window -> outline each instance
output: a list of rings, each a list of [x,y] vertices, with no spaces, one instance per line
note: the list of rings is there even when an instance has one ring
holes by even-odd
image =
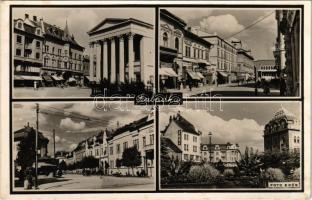
[[[20,30],[22,27],[22,23],[20,22],[18,22],[18,25],[17,25]]]
[[[197,152],[197,146],[193,146],[193,152]]]
[[[128,148],[128,142],[124,142],[123,145],[123,151]]]
[[[178,130],[178,145],[181,145],[181,130]]]
[[[57,67],[61,68],[61,61],[59,59],[57,62]]]
[[[17,56],[21,56],[21,49],[16,49],[16,54]]]
[[[37,29],[36,33],[37,31],[37,35],[40,35],[41,32],[40,29]]]
[[[179,40],[176,36],[175,41],[175,49],[179,50]]]
[[[197,137],[195,136],[193,136],[193,142],[197,142]]]
[[[48,58],[44,58],[44,66],[48,66]]]
[[[45,52],[49,52],[49,46],[47,44],[45,47]]]
[[[146,139],[147,138],[143,137],[143,146],[146,146]]]
[[[113,155],[113,147],[110,147],[110,155]]]
[[[22,37],[19,35],[17,35],[16,40],[17,43],[22,43]]]
[[[56,48],[52,47],[52,54],[54,54],[55,49]]]
[[[67,56],[67,50],[65,50],[65,56]]]
[[[40,59],[40,53],[36,53],[36,59]]]
[[[133,141],[133,146],[136,146],[138,150],[139,148],[139,141],[140,140],[136,139],[134,140]]]
[[[184,160],[188,160],[188,154],[184,154]]]
[[[154,134],[150,135],[150,144],[153,145],[154,143]]]
[[[36,47],[39,48],[41,47],[40,41],[36,41]]]
[[[189,147],[188,144],[184,144],[184,150],[187,151],[190,149],[187,147]]]
[[[116,153],[119,154],[120,154],[120,144],[117,144],[116,147]]]
[[[196,58],[196,48],[193,48],[193,57]]]
[[[168,36],[166,32],[163,34],[163,45],[166,47],[168,47]]]
[[[58,49],[58,55],[62,56],[61,55],[62,50],[60,49]]]

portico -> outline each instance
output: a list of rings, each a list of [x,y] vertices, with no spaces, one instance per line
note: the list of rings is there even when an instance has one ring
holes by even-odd
[[[90,80],[98,83],[103,80],[106,80],[110,83],[115,83],[144,82],[144,84],[152,83],[154,79],[154,53],[153,49],[154,45],[153,34],[154,36],[153,25],[134,19],[125,19],[107,18],[88,32],[89,36],[90,52]]]

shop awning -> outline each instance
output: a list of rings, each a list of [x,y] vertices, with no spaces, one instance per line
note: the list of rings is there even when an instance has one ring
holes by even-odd
[[[68,81],[69,82],[76,82],[76,79],[72,77],[70,77]]]
[[[204,79],[205,78],[200,72],[196,72],[197,76],[201,78],[199,79]]]
[[[196,72],[189,71],[186,73],[188,73],[190,77],[194,80],[200,80],[201,79],[197,74]]]
[[[52,76],[45,75],[43,76],[42,76],[45,81],[49,82],[53,82],[53,81],[51,77]]]
[[[34,76],[20,75],[14,75],[14,80],[31,80],[36,81],[40,81],[43,79],[39,76]]]
[[[224,77],[228,77],[228,74],[226,72],[218,71],[219,74]]]
[[[38,168],[45,167],[56,167],[56,165],[51,164],[44,162],[38,162]],[[35,163],[33,163],[33,167],[35,167]]]
[[[165,67],[161,67],[159,71],[159,74],[165,76],[174,77],[178,77],[178,76],[175,71],[171,68]]]
[[[60,81],[65,80],[60,76],[53,75],[52,78],[56,81]]]

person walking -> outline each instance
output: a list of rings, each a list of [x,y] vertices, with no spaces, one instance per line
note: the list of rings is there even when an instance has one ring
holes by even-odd
[[[280,85],[280,96],[286,96],[286,82],[284,78],[282,77],[281,76]]]

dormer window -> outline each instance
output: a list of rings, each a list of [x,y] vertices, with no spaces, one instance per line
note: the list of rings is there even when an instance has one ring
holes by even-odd
[[[19,22],[18,21],[17,26],[19,29],[22,29],[22,24],[23,23]]]
[[[37,29],[36,33],[37,31],[37,35],[41,35],[41,33],[40,29]]]

